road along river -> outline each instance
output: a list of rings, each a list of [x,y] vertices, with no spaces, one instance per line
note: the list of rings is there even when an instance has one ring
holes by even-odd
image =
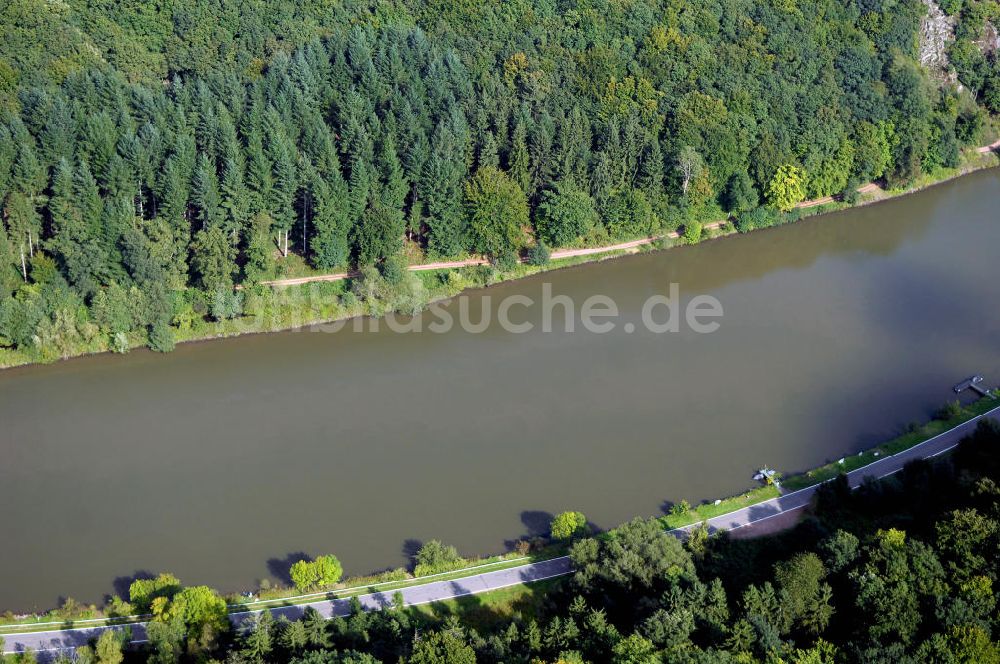
[[[474,595],[512,586],[565,576],[574,571],[568,555],[506,569],[476,573],[461,579],[430,582],[399,590],[398,595],[404,606],[414,606]],[[882,478],[900,471],[909,462],[920,459],[931,459],[949,451],[958,445],[961,439],[973,432],[981,419],[995,416],[1000,410],[999,406],[987,412],[900,453],[883,458],[847,474],[848,484],[856,489],[868,478]],[[13,653],[29,650],[45,654],[79,647],[97,638],[102,631],[126,629],[122,626],[98,626],[22,633],[10,632],[4,635],[4,652]],[[818,485],[800,490],[707,520],[710,531],[738,529],[768,520],[779,515],[798,511],[810,505]],[[298,605],[233,612],[229,619],[236,628],[251,623],[264,610],[270,611],[274,616],[295,620],[300,619],[308,606],[326,617],[351,615],[351,599],[326,599]],[[362,608],[370,612],[393,606],[397,591],[364,594],[357,598]],[[145,622],[136,622],[128,626],[133,644],[146,642]],[[669,531],[681,539],[696,524]]]
[[[953,383],[974,373],[1000,378],[1000,279],[996,278],[1000,241],[1000,175],[988,170],[900,199],[744,236],[554,272],[468,294],[471,320],[517,293],[540,301],[544,285],[578,303],[597,293],[614,299],[621,316],[609,334],[551,332],[507,333],[494,323],[477,335],[457,328],[446,334],[377,332],[295,332],[185,345],[168,355],[103,356],[0,372],[0,504],[5,505],[0,563],[0,609],[45,609],[66,595],[92,602],[122,586],[137,571],[171,570],[185,582],[235,590],[280,573],[297,554],[335,552],[352,574],[403,564],[415,541],[439,538],[469,554],[499,551],[510,540],[542,529],[550,513],[577,508],[603,528],[662,508],[664,501],[713,499],[746,489],[754,469],[765,463],[786,472],[811,467],[885,439],[947,400]],[[717,333],[652,333],[638,323],[648,297],[665,294],[678,283],[683,301],[710,294],[725,308]],[[539,307],[517,307],[513,318],[540,323]]]

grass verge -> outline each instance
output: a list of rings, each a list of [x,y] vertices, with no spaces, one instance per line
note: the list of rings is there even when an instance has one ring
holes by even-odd
[[[846,473],[865,466],[885,457],[904,451],[995,408],[1000,404],[1000,400],[984,397],[972,403],[961,407],[955,415],[946,419],[934,419],[922,425],[912,426],[909,431],[891,440],[853,455],[844,457],[842,461],[832,462],[800,474],[791,476],[782,481],[783,486],[789,491],[799,490],[831,479],[842,473]]]
[[[546,594],[567,581],[566,576],[532,582],[482,593],[406,608],[408,615],[418,623],[429,625],[439,624],[451,616],[460,616],[463,623],[482,632],[490,631],[495,627],[506,623],[516,616],[526,620],[539,617]]]

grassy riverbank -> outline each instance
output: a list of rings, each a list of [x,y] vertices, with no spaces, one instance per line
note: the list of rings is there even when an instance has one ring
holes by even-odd
[[[810,487],[834,478],[841,473],[851,472],[886,457],[900,453],[987,412],[1000,404],[999,400],[983,397],[972,403],[962,406],[955,402],[942,409],[940,416],[923,424],[910,424],[904,433],[890,440],[858,453],[804,472],[790,475],[779,481],[786,493]],[[744,493],[715,502],[706,502],[681,513],[664,516],[661,520],[667,528],[675,529],[694,524],[772,499],[780,495],[779,489],[772,484],[753,488]]]
[[[458,580],[486,572],[494,572],[560,556],[566,553],[566,545],[550,544],[528,554],[513,552],[483,558],[461,559],[451,570],[418,576],[403,569],[398,569],[372,575],[348,578],[327,588],[304,594],[292,588],[279,586],[258,590],[253,600],[235,593],[225,596],[230,613],[306,604],[325,600],[344,599],[371,593],[389,593],[406,588],[444,581]],[[0,617],[0,638],[6,633],[16,633],[88,627],[135,622],[148,618],[146,614],[115,615],[92,605],[81,605],[69,599],[63,607],[46,613],[27,616],[16,616],[9,613]]]
[[[972,403],[964,406],[953,405],[942,409],[941,416],[921,425],[911,424],[906,432],[895,438],[872,448],[802,473],[790,476],[781,482],[784,488],[789,491],[805,488],[831,479],[842,473],[846,473],[863,467],[881,458],[900,453],[986,412],[1000,405],[1000,401],[990,398],[981,398]]]
[[[225,597],[231,613],[305,604],[332,599],[343,599],[375,592],[390,594],[400,589],[442,581],[457,580],[565,555],[567,551],[566,543],[551,543],[530,553],[511,552],[486,558],[462,559],[454,563],[454,569],[416,577],[402,568],[373,575],[346,579],[335,585],[305,594],[283,587],[271,587],[259,590],[254,599],[232,594]],[[915,446],[997,407],[1000,403],[993,398],[982,398],[962,407],[955,402],[942,408],[940,416],[922,425],[911,424],[904,434],[857,454],[781,480],[786,493],[815,485]],[[114,616],[91,606],[80,605],[70,600],[63,608],[32,616],[0,615],[0,637],[6,634],[129,623],[146,619],[144,615]],[[703,504],[659,518],[665,529],[676,529],[691,525],[778,497],[781,493],[775,485],[757,487],[735,496]],[[442,608],[420,609],[429,618],[452,609],[486,607],[483,611],[484,619],[491,616],[502,618],[513,605],[533,595],[525,590],[503,590],[495,597],[456,600]]]

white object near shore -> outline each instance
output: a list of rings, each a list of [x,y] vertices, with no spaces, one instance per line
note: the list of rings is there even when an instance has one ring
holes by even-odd
[[[838,462],[838,464],[843,464],[845,463],[845,459],[843,458],[841,458]]]
[[[721,504],[722,500],[720,499],[716,499],[714,503],[716,506],[720,504]]]

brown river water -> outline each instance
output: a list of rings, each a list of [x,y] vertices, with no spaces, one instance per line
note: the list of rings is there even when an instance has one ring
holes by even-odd
[[[264,577],[275,577],[298,552],[338,554],[350,575],[403,564],[414,543],[437,537],[468,555],[501,552],[508,542],[541,529],[551,513],[577,508],[603,528],[635,516],[660,514],[667,501],[713,499],[745,490],[762,463],[790,473],[835,459],[894,435],[909,421],[922,420],[952,395],[950,386],[976,372],[1000,383],[1000,172],[989,170],[888,202],[738,237],[567,269],[468,293],[472,321],[513,293],[540,300],[544,284],[579,303],[595,293],[612,297],[620,312],[613,332],[506,332],[494,323],[484,332],[412,333],[299,331],[182,345],[174,353],[97,356],[0,372],[0,504],[3,508],[0,554],[0,609],[46,609],[66,596],[93,603],[139,571],[172,571],[188,584],[205,583],[226,591],[248,588]],[[684,302],[699,294],[714,296],[725,310],[715,333],[626,331],[650,296],[667,293],[676,282]],[[511,319],[539,323],[542,308],[514,307]]]

